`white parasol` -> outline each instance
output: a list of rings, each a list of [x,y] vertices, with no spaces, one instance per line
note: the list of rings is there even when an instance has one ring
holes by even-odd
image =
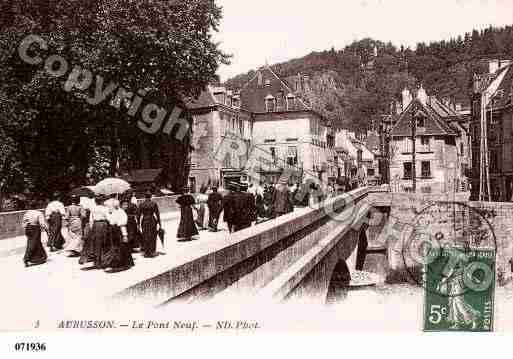
[[[93,190],[97,194],[105,195],[120,194],[130,189],[130,184],[124,180],[119,178],[106,178],[95,185]]]
[[[52,212],[59,212],[60,214],[64,216],[65,214],[65,208],[62,202],[58,201],[51,201],[46,208],[45,212],[45,216],[48,218]]]

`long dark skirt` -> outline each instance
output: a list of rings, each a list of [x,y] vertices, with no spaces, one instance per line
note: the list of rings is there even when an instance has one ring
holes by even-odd
[[[131,247],[129,243],[124,243],[122,240],[121,229],[117,226],[111,226],[111,246],[109,250],[103,258],[103,267],[105,268],[109,267],[116,271],[123,269],[127,269],[135,265],[133,259],[131,252]]]
[[[86,263],[93,262],[95,258],[94,240],[92,238],[91,234],[92,230],[89,226],[85,226],[84,229],[83,243],[83,247],[79,261],[80,264],[84,264]]]
[[[61,232],[62,226],[62,218],[61,214],[57,212],[53,212],[50,216],[49,221],[49,231],[48,246],[59,250],[63,248],[64,242],[65,242]]]
[[[128,217],[127,226],[127,233],[128,237],[129,245],[132,249],[141,247],[141,243],[140,233],[137,227],[137,223],[134,216],[129,215]]]
[[[110,227],[108,221],[95,221],[89,235],[90,239],[88,240],[92,241],[94,256],[94,265],[99,268],[103,268],[103,258],[108,251],[110,244]]]
[[[187,239],[199,233],[196,227],[192,211],[192,206],[186,205],[181,207],[181,214],[179,226],[177,232],[177,238],[183,238]]]
[[[143,217],[141,222],[142,234],[142,249],[145,256],[154,256],[156,253],[156,248],[158,232],[157,229],[157,223],[154,217]]]
[[[41,230],[40,226],[28,225],[25,230],[25,234],[27,238],[27,245],[24,257],[24,262],[30,262],[35,264],[39,264],[44,263],[47,259],[47,255],[43,247],[41,240]]]

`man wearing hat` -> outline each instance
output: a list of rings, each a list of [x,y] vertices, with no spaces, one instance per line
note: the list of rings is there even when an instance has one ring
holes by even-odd
[[[242,185],[243,186],[237,186],[233,201],[234,205],[234,215],[232,220],[233,226],[233,231],[236,232],[251,226],[252,222],[256,220],[256,211],[255,198],[249,193],[245,191],[247,187]]]
[[[236,192],[236,184],[231,182],[226,184],[226,186],[229,191],[229,193],[224,197],[223,201],[224,221],[227,223],[229,232],[232,233],[234,230],[234,226],[235,218],[237,215],[235,207],[236,205],[236,200],[237,196],[235,192]]]
[[[223,209],[223,199],[222,195],[217,192],[217,187],[212,187],[212,193],[209,194],[207,202],[209,213],[209,231],[217,232],[218,228],[218,223],[220,215]]]

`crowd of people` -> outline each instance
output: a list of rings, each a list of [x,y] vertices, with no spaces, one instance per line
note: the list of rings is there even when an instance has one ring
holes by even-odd
[[[201,189],[199,194],[192,194],[188,188],[185,193],[176,200],[182,210],[177,235],[180,241],[187,241],[198,235],[200,231],[205,230],[217,233],[221,214],[229,232],[233,233],[270,219],[275,218],[292,212],[296,206],[311,206],[325,198],[335,195],[335,188],[331,185],[321,191],[315,184],[290,184],[287,179],[282,178],[275,184],[261,182],[257,184],[248,184],[236,182],[227,183],[226,193],[222,195],[215,186]]]
[[[133,254],[138,252],[149,258],[157,256],[157,240],[162,227],[158,205],[151,199],[152,195],[148,190],[143,201],[139,206],[134,195],[126,194],[121,196],[115,195],[109,196],[97,195],[93,198],[80,198],[76,196],[71,197],[71,204],[66,207],[58,198],[48,204],[44,213],[36,210],[30,210],[25,213],[22,222],[27,240],[27,245],[23,261],[26,266],[42,264],[47,261],[47,253],[42,242],[42,232],[46,232],[48,239],[46,244],[50,252],[61,251],[69,257],[77,257],[84,270],[97,269],[102,269],[108,272],[116,272],[126,270],[134,266]]]
[[[68,257],[78,257],[80,265],[93,264],[82,269],[103,269],[110,273],[128,269],[134,266],[133,253],[141,253],[144,257],[151,258],[157,256],[157,238],[164,235],[158,206],[152,199],[152,193],[147,191],[143,202],[139,204],[133,194],[115,195],[109,196],[97,195],[86,200],[82,197],[72,196],[70,205],[66,207],[57,199],[48,204],[44,214],[36,210],[30,210],[25,213],[23,223],[27,240],[26,252],[23,260],[26,266],[41,264],[46,262],[47,254],[42,242],[42,232],[46,232],[48,237],[47,246],[50,252],[63,251]],[[235,182],[227,183],[227,188],[220,193],[216,187],[205,188],[198,194],[192,194],[189,188],[175,200],[180,208],[180,219],[176,235],[178,241],[190,241],[203,230],[218,232],[221,214],[230,234],[270,219],[276,218],[294,211],[297,206],[313,206],[328,197],[334,196],[336,192],[333,184],[321,189],[313,183],[305,184],[290,184],[287,179],[281,177],[277,184],[264,183],[246,184]]]

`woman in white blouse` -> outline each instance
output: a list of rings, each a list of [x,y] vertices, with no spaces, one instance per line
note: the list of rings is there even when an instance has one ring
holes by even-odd
[[[120,207],[120,203],[118,200],[114,200],[109,203],[109,214],[108,219],[110,226],[110,230],[111,248],[105,257],[104,266],[108,272],[117,272],[129,269],[134,265],[134,263],[131,252],[131,247],[128,241],[127,226],[128,217],[125,211]]]

